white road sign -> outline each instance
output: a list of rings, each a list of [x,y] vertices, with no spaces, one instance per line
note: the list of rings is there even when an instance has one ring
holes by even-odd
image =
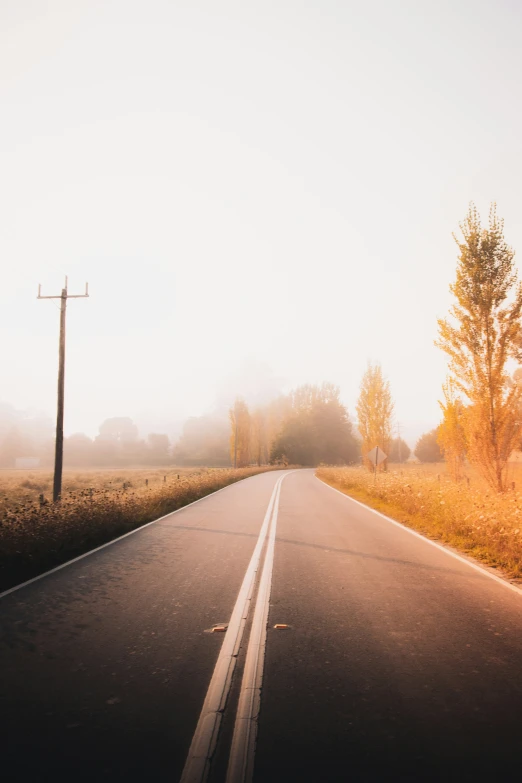
[[[376,446],[366,455],[370,462],[375,466],[377,466],[383,462],[387,457],[383,450],[378,446]]]

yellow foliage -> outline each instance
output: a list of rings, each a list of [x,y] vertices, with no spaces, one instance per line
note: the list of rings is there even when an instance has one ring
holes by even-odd
[[[461,400],[455,397],[454,384],[450,378],[443,387],[444,402],[439,402],[443,412],[443,419],[438,429],[437,439],[445,458],[450,474],[455,481],[459,481],[462,477],[463,468],[466,449],[466,437],[464,425],[465,410]]]
[[[231,424],[230,446],[231,462],[234,467],[244,467],[250,464],[251,459],[252,431],[252,425],[251,418],[248,407],[242,399],[238,398],[229,413]]]
[[[393,403],[389,386],[389,382],[384,380],[380,364],[373,365],[369,364],[361,382],[360,393],[356,406],[358,421],[358,428],[362,438],[362,452],[365,465],[372,471],[373,467],[367,459],[366,454],[377,445],[386,453],[389,453],[392,437],[392,423]],[[386,462],[381,465],[381,469],[386,469]]]
[[[510,453],[519,436],[522,423],[520,405],[522,394],[522,383],[511,382],[506,371],[506,363],[510,357],[522,361],[520,344],[522,301],[522,288],[517,279],[513,250],[504,242],[503,221],[497,218],[495,204],[491,208],[488,229],[482,229],[477,209],[472,204],[461,227],[463,241],[455,239],[460,252],[455,283],[449,287],[457,302],[451,309],[452,322],[445,319],[439,321],[439,339],[436,344],[448,354],[454,388],[463,394],[467,402],[462,422],[465,432],[468,459],[475,465],[492,488],[500,492],[506,489],[506,468]]]

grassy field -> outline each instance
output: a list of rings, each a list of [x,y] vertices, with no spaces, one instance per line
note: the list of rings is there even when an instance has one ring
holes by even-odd
[[[139,468],[98,470],[100,469],[65,470],[63,474],[63,496],[66,501],[85,491],[96,493],[104,492],[109,493],[117,492],[125,487],[136,492],[144,491],[148,488],[155,489],[166,483],[171,487],[179,479],[197,475],[203,475],[214,469],[202,468]],[[52,499],[53,475],[52,471],[18,470],[0,470],[0,520],[6,512],[12,512],[26,505],[39,503],[39,497],[42,493],[46,502]]]
[[[510,482],[514,482],[514,488],[502,495],[492,492],[474,472],[469,470],[466,478],[457,484],[451,481],[443,464],[431,465],[392,465],[386,473],[379,473],[376,478],[364,468],[320,468],[317,472],[318,477],[349,495],[418,530],[429,537],[442,541],[492,566],[499,567],[508,576],[516,580],[522,580],[522,464],[510,465]]]
[[[33,471],[0,471],[0,590],[21,582],[159,517],[232,483],[271,468],[245,468],[236,470],[223,468],[171,468],[92,471],[64,471],[62,501],[56,505],[48,501],[52,496],[52,473]]]

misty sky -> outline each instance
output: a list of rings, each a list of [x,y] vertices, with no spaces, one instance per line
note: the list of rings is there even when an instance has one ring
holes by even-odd
[[[380,361],[390,384],[406,440],[437,424],[446,360],[433,345],[437,319],[448,312],[457,249],[451,236],[474,199],[485,221],[492,199],[506,222],[506,239],[522,255],[522,110],[520,101],[522,6],[519,0],[429,0],[226,2],[187,0],[0,0],[0,251],[4,284],[0,287],[1,401],[55,413],[59,303],[36,300],[38,282],[46,293],[59,293],[67,273],[71,293],[81,293],[88,279],[92,298],[69,302],[65,429],[95,434],[99,423],[109,416],[128,415],[153,427],[202,413],[248,389],[287,390],[300,383],[328,380],[338,384],[352,417],[361,376],[369,360]]]

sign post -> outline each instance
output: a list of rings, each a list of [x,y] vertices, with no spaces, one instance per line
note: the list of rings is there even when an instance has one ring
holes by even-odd
[[[366,454],[367,458],[371,463],[374,467],[374,481],[376,481],[377,469],[378,465],[388,458],[383,450],[378,446],[377,445]]]

